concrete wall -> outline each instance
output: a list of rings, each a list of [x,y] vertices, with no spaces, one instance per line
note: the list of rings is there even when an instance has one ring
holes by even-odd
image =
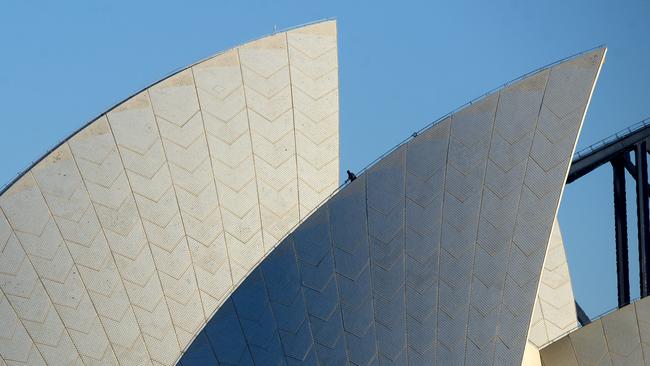
[[[548,366],[609,365],[615,366],[622,365],[650,365],[650,298],[645,298],[608,314],[584,327],[578,329],[548,345],[540,350],[542,364]]]
[[[0,355],[6,364],[71,364],[172,365],[234,289],[293,226],[338,186],[338,83],[336,25],[332,20],[273,35],[228,51],[182,71],[137,94],[94,121],[38,163],[0,197],[0,324]]]

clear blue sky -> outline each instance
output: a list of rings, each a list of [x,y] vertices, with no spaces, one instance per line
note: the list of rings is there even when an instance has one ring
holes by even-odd
[[[357,170],[422,126],[485,92],[524,73],[574,53],[605,43],[610,49],[580,138],[579,149],[650,115],[650,0],[622,1],[516,0],[423,2],[401,1],[204,1],[70,1],[58,2],[3,0],[0,11],[0,185],[42,155],[51,146],[112,105],[176,69],[217,52],[283,28],[330,17],[338,19],[341,104],[341,169]],[[616,306],[611,168],[605,167],[566,188],[560,216],[577,298],[591,317]],[[636,245],[633,185],[629,185],[630,201],[630,246]],[[632,296],[638,296],[638,267],[635,251],[632,256]]]

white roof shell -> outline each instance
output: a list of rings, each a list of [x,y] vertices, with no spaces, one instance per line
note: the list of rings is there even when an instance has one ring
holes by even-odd
[[[536,299],[549,300],[544,293],[538,293],[545,257],[551,270],[564,261],[547,256],[556,214],[579,131],[606,51],[600,48],[535,72],[460,109],[400,145],[335,194],[304,221],[261,263],[213,318],[195,347],[191,348],[181,362],[185,366],[209,363],[232,363],[335,365],[415,364],[430,365],[521,365]],[[559,243],[555,238],[553,255]]]
[[[338,72],[335,22],[327,21],[262,38],[189,67],[130,98],[92,122],[36,164],[0,196],[0,355],[6,364],[174,364],[205,324],[257,264],[338,185]],[[378,246],[394,223],[392,203],[402,204],[402,235],[423,237],[439,233],[438,247],[403,248],[404,270],[417,277],[428,276],[427,268],[407,259],[416,250],[423,265],[434,259],[439,266],[431,281],[410,283],[403,277],[403,309],[391,307],[389,297],[378,294],[368,305],[377,317],[377,309],[404,310],[404,323],[393,323],[404,332],[403,356],[412,361],[473,364],[485,359],[505,365],[520,361],[528,329],[550,231],[577,136],[605,51],[600,49],[535,73],[458,111],[377,163],[360,180],[342,191],[322,209],[338,206],[340,215],[354,215],[355,209],[345,205],[346,196],[364,195],[366,203],[367,234]],[[376,344],[376,357],[386,360],[394,356],[395,344]],[[354,330],[345,329],[346,348],[354,350]],[[431,290],[438,297],[433,308],[423,307]],[[375,295],[389,290],[376,282],[370,285]],[[372,271],[382,271],[381,264],[368,258]],[[359,360],[366,357],[356,349],[349,356]],[[402,171],[402,186],[393,181]],[[373,333],[393,322],[386,320]],[[341,232],[339,240],[355,232]],[[509,245],[508,234],[519,244]],[[421,221],[438,217],[437,223]]]
[[[126,365],[173,364],[228,295],[293,226],[338,186],[338,83],[336,22],[326,21],[265,37],[198,63],[138,93],[92,122],[37,163],[0,196],[0,321],[7,326],[0,328],[0,355],[8,364],[121,364]]]

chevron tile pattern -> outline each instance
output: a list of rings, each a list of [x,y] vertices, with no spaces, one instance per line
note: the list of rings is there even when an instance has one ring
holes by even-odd
[[[522,192],[522,188],[539,111],[548,77],[549,70],[545,70],[503,90],[499,96],[499,107],[494,116],[494,123],[486,167],[480,212],[477,240],[474,248],[473,273],[470,289],[470,304],[468,320],[467,360],[468,364],[478,364],[485,360],[491,360],[497,341],[494,328],[486,328],[485,324],[496,324],[502,301],[501,295],[504,289],[508,268],[508,260]]]
[[[474,266],[476,277],[480,276],[481,267],[473,265],[479,220],[481,214],[483,189],[491,137],[499,95],[493,94],[452,116],[446,173],[444,200],[442,216],[443,220],[440,245],[437,324],[438,330],[436,360],[438,364],[456,365],[464,362],[466,346],[470,355],[475,352],[474,345],[484,339],[477,339],[473,332],[472,320],[468,321],[468,316],[483,316],[474,313],[474,309],[470,307],[470,297],[471,285],[477,283],[471,279]],[[483,327],[484,319],[479,319],[479,331],[486,331]],[[489,243],[495,245],[503,241],[497,239]],[[475,343],[466,344],[466,337]],[[482,301],[488,300],[483,296],[479,296]],[[485,200],[491,197],[484,193]]]
[[[254,267],[285,237],[292,228],[338,186],[338,86],[335,21],[326,21],[266,37],[198,63],[157,83],[105,113],[51,152],[0,196],[0,324],[5,325],[0,332],[0,364],[95,365],[174,365],[196,338],[191,350],[204,350],[209,344],[213,363],[242,364],[291,357],[294,362],[317,361],[319,345],[312,341],[310,313],[306,309],[301,273],[292,244],[271,257],[293,266],[283,272]],[[222,305],[225,328],[205,326]],[[258,297],[229,296],[240,286]],[[259,334],[258,320],[275,326],[274,330]],[[302,308],[302,321],[294,322],[292,311]],[[238,341],[250,344],[243,348],[231,347]],[[288,283],[282,286],[273,286],[279,279]],[[213,347],[221,351],[214,357]]]
[[[127,175],[127,178],[135,199],[137,210],[142,220],[145,235],[151,251],[164,296],[161,304],[167,305],[179,344],[187,344],[199,330],[205,318],[203,312],[194,270],[174,188],[171,180],[169,164],[159,133],[148,93],[143,92],[107,114]]]
[[[120,363],[129,364],[145,363],[149,358],[114,258],[102,229],[93,204],[78,169],[68,144],[64,144],[36,166],[32,172],[51,211],[52,215],[71,254],[108,339]]]
[[[293,105],[297,166],[301,173],[298,178],[298,185],[300,200],[300,217],[303,218],[321,203],[324,196],[334,191],[337,187],[339,180],[338,153],[339,149],[338,62],[335,22],[322,22],[311,27],[299,28],[288,32],[287,36]]]
[[[239,49],[239,53],[248,117],[259,200],[263,242],[265,251],[280,240],[298,220],[299,216],[296,152],[289,64],[286,34],[279,34],[249,43]]]
[[[543,269],[540,279],[540,285],[533,312],[528,338],[536,347],[541,348],[553,340],[577,328],[578,326],[576,311],[569,270],[559,225],[557,219],[554,223]]]
[[[33,278],[43,284],[46,296],[51,303],[52,316],[57,314],[79,355],[83,364],[115,363],[115,357],[99,319],[80,276],[78,267],[74,262],[48,206],[32,174],[32,172],[23,177],[0,198],[0,206],[35,273],[39,278]]]
[[[207,318],[222,303],[225,295],[232,287],[232,283],[226,249],[219,203],[202,116],[199,106],[192,70],[186,70],[165,80],[151,88],[149,92],[164,146],[189,247],[191,260],[188,267],[193,265],[203,309]]]
[[[650,298],[645,298],[608,314],[584,327],[577,329],[565,336],[541,349],[540,354],[543,365],[573,366],[592,365],[650,365],[649,342],[650,336],[648,324],[650,304]]]
[[[0,298],[0,314],[3,320],[0,336],[0,351],[3,356],[1,365],[11,364],[16,365],[44,365],[46,364],[40,352],[5,296],[3,294]]]
[[[330,218],[331,242],[333,249],[335,268],[335,276],[337,280],[345,340],[347,345],[349,362],[359,365],[367,365],[377,363],[377,340],[374,303],[372,293],[372,275],[370,262],[369,223],[367,213],[367,176],[365,174],[350,184],[347,188],[330,199],[328,206]]]
[[[406,335],[406,267],[404,243],[405,239],[405,188],[406,148],[402,147],[377,163],[367,172],[367,200],[368,232],[370,247],[372,290],[378,357],[382,365],[407,364]]]
[[[282,349],[284,349],[287,363],[292,364],[318,365],[311,327],[306,310],[305,299],[301,285],[301,278],[296,258],[295,250],[289,238],[274,250],[262,264],[259,271],[266,288],[273,316],[277,323],[277,330],[282,346],[279,350],[277,360],[282,363]],[[270,356],[264,359],[269,360]]]
[[[518,364],[521,360],[543,263],[559,201],[562,193],[562,189],[578,135],[596,78],[604,59],[604,49],[599,49],[555,66],[550,69],[539,116],[534,135],[526,169],[508,263],[508,272],[505,281],[497,325],[498,333],[495,352],[495,362],[499,364]]]
[[[439,188],[444,186],[451,119],[447,118],[437,124],[436,128],[429,129],[408,144],[406,158],[406,193],[405,212],[406,216],[405,241],[406,280],[407,350],[409,364],[419,365],[434,364],[436,357],[436,332],[438,308],[438,275],[442,217],[443,190]]]
[[[111,129],[106,118],[102,117],[91,125],[72,138],[69,144],[81,175],[86,185],[90,200],[95,208],[102,229],[113,256],[126,293],[122,295],[127,297],[137,324],[133,324],[133,318],[128,317],[119,323],[130,321],[129,329],[137,326],[152,360],[164,364],[173,358],[179,347],[172,325],[171,317],[164,300],[161,284],[145,234],[140,216]]]
[[[338,298],[339,291],[335,273],[335,265],[331,241],[330,220],[326,209],[319,209],[312,215],[292,233],[291,237],[287,239],[293,242],[301,278],[301,288],[305,301],[305,307],[312,332],[319,365],[338,365],[346,363],[348,359],[347,347],[344,335],[341,307]]]
[[[233,50],[193,67],[206,133],[216,187],[219,194],[225,240],[228,252],[232,279],[232,283],[240,283],[246,274],[265,252],[262,240],[260,212],[256,176],[248,117],[239,61],[237,51]]]
[[[180,362],[186,366],[217,359],[222,364],[249,364],[251,359],[266,364],[375,365],[386,364],[407,365],[521,365],[542,268],[549,241],[561,242],[551,237],[554,220],[577,136],[606,50],[599,49],[539,71],[473,103],[427,129],[386,156],[328,200],[293,231],[246,279],[227,301],[233,305],[221,308],[206,328],[226,329],[237,335],[228,349],[224,349],[222,340],[212,341],[209,331]],[[263,75],[282,75],[284,66],[279,64]],[[283,44],[276,40],[264,46],[283,50]],[[549,260],[549,269],[556,270],[560,261]],[[549,255],[558,256],[555,243]],[[620,343],[621,353],[628,351]]]

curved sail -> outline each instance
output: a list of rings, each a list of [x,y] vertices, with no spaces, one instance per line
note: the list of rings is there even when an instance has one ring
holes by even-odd
[[[208,320],[244,278],[295,224],[338,186],[338,88],[336,23],[327,21],[268,36],[200,62],[140,92],[90,123],[31,168],[0,196],[0,321],[8,326],[0,330],[0,356],[9,363],[64,365],[80,364],[173,365]]]
[[[211,320],[181,360],[181,365],[210,364],[329,364],[520,365],[527,339],[540,278],[557,209],[579,132],[606,49],[597,49],[530,75],[467,106],[429,128],[391,152],[328,200],[292,232],[246,279]]]

